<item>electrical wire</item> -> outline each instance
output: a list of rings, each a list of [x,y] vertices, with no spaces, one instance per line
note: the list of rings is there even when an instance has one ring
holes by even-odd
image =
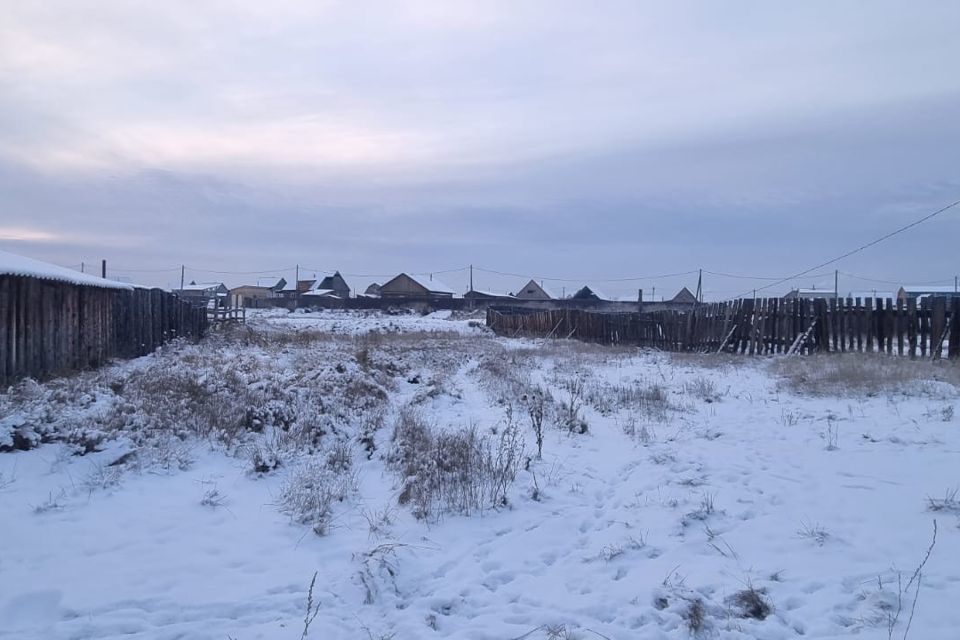
[[[923,223],[955,207],[960,204],[960,200],[955,201],[901,227],[839,256],[809,268],[794,275],[752,290],[755,296],[757,291],[768,289],[788,281],[802,277],[812,272],[823,268],[867,249]],[[747,291],[736,297],[743,297],[751,292]]]
[[[618,278],[564,278],[540,276],[533,276],[515,273],[505,272],[475,266],[474,270],[487,273],[511,277],[530,278],[537,280],[556,282],[574,282],[578,283],[589,282],[602,282],[606,283],[617,282],[626,282],[647,280],[662,279],[694,274],[698,273],[698,270],[694,270],[683,272],[663,274],[647,276],[641,276]]]

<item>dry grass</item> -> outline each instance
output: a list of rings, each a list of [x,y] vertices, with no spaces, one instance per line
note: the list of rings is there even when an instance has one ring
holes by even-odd
[[[950,361],[933,362],[926,360],[916,360],[880,354],[824,354],[805,357],[782,358],[776,361],[775,370],[781,381],[780,386],[799,394],[822,396],[838,396],[861,394],[870,396],[892,393],[920,393],[937,396],[955,395],[960,384],[960,366]]]
[[[497,433],[482,433],[474,426],[453,430],[436,430],[411,409],[407,408],[400,412],[392,439],[392,447],[387,459],[402,484],[398,500],[401,505],[411,505],[415,517],[436,520],[446,513],[470,514],[506,505],[508,490],[515,478],[523,455],[523,442],[516,427],[509,424]]]

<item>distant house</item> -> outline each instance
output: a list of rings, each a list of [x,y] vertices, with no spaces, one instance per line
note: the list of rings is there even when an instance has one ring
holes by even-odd
[[[541,284],[532,279],[520,290],[513,296],[519,300],[549,300],[556,299],[556,296]]]
[[[381,297],[381,285],[377,283],[371,283],[365,290],[363,295],[367,297]]]
[[[350,288],[341,275],[338,270],[331,276],[327,276],[320,281],[316,288],[320,290],[333,290],[339,298],[348,298],[350,294]]]
[[[687,287],[683,287],[670,301],[671,303],[680,304],[696,304],[698,301],[696,297]]]
[[[315,288],[318,283],[317,279],[302,279],[297,281],[296,286],[293,282],[286,283],[280,292],[281,296],[287,298],[292,298],[296,296],[296,294],[301,294]]]
[[[588,286],[584,286],[570,297],[574,300],[610,300],[611,298],[599,291]]]
[[[898,299],[898,293],[893,291],[872,289],[870,290],[860,290],[850,291],[845,298],[852,299],[861,299],[861,300],[869,298],[878,299]]]
[[[911,299],[917,299],[929,296],[936,297],[960,297],[960,292],[955,285],[943,286],[917,286],[907,285],[900,288],[897,294],[897,298],[904,301]]]
[[[229,295],[232,300],[236,300],[238,305],[251,306],[250,301],[271,299],[280,297],[282,291],[286,284],[285,278],[271,278],[269,279],[259,279],[257,285],[242,285],[229,290]]]
[[[306,302],[323,298],[334,299],[343,299],[344,296],[339,295],[338,292],[332,289],[322,289],[317,287],[301,294],[301,300]]]
[[[463,297],[470,300],[493,300],[502,299],[506,300],[513,299],[513,296],[503,293],[496,293],[479,290],[471,290],[464,294]]]
[[[174,291],[183,299],[189,301],[196,306],[204,306],[214,301],[219,305],[225,303],[229,292],[228,288],[221,282],[213,282],[199,283],[192,281],[181,289]]]
[[[453,298],[455,294],[454,290],[437,280],[430,277],[413,276],[402,273],[380,286],[380,296],[386,298]]]
[[[821,299],[826,298],[828,299],[835,298],[834,290],[810,288],[799,288],[791,291],[784,295],[782,299]]]

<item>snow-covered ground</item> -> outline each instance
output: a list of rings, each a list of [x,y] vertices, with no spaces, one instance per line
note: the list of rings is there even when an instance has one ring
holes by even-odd
[[[847,638],[957,639],[960,626],[960,496],[949,493],[960,485],[957,366],[852,356],[803,360],[691,357],[585,345],[495,338],[469,319],[330,312],[297,315],[273,311],[253,315],[247,328],[194,345],[173,345],[145,358],[41,385],[25,383],[0,396],[0,446],[44,441],[31,450],[0,453],[0,638],[297,639],[308,629],[309,638]],[[434,441],[472,428],[507,483],[505,501],[482,492],[470,509],[454,509],[456,477],[420,518],[409,468]],[[298,510],[296,501],[329,481],[330,509]],[[510,473],[504,452],[514,452],[513,433],[523,437],[524,450]],[[838,375],[850,384],[824,396],[818,383]],[[410,444],[402,426],[427,428],[433,437]],[[542,459],[537,459],[536,407],[544,407]],[[437,457],[430,469],[460,469],[461,461]],[[919,578],[912,580],[933,540],[935,518],[937,539]]]

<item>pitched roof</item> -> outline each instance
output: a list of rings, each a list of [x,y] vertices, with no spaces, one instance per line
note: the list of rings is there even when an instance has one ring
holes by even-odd
[[[542,284],[533,279],[531,279],[528,283],[523,286],[516,295],[519,297],[527,289],[532,287],[540,291],[550,299],[559,299],[559,296]]]
[[[324,277],[320,282],[318,286],[324,289],[336,289],[341,288],[348,289],[350,288],[340,273],[337,270],[333,275]]]
[[[129,284],[108,280],[95,276],[78,272],[67,268],[11,253],[4,251],[0,251],[0,274],[6,275],[32,277],[40,279],[64,282],[72,284],[117,289],[132,289],[133,287]]]
[[[437,279],[419,275],[415,276],[410,274],[401,274],[405,275],[424,288],[431,292],[456,294],[455,290],[449,287]]]
[[[697,303],[697,298],[688,288],[684,286],[671,300],[671,302],[682,303]]]
[[[612,300],[612,298],[595,288],[586,285],[574,293],[572,297],[574,299],[587,299]]]

